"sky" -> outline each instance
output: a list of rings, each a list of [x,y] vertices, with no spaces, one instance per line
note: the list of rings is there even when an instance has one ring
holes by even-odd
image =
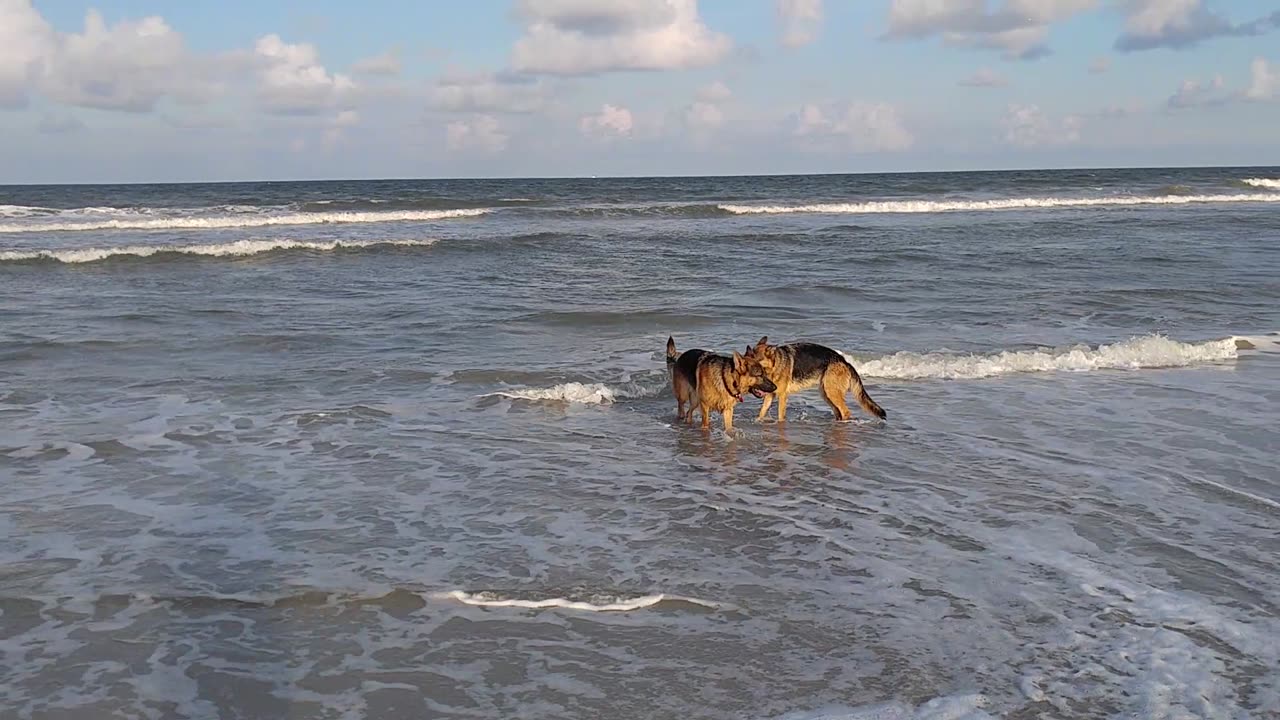
[[[0,0],[0,183],[152,182],[350,178],[698,175],[1200,165],[1280,165],[1280,0],[417,0],[230,0],[176,3],[166,0]]]

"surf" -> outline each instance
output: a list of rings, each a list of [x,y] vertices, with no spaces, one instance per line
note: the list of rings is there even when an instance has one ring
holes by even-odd
[[[736,215],[809,213],[816,214],[918,214],[960,212],[980,212],[1025,209],[1081,208],[1090,207],[1119,207],[1153,205],[1191,205],[1225,203],[1265,203],[1280,202],[1280,194],[1244,193],[1240,194],[1221,194],[1095,197],[1032,197],[982,200],[895,200],[842,203],[830,203],[783,205],[776,204],[760,205],[720,204],[719,208]]]
[[[77,232],[100,230],[139,230],[247,228],[325,224],[349,224],[428,221],[475,217],[487,214],[490,210],[481,208],[409,211],[292,213],[273,215],[242,214],[238,215],[218,215],[203,217],[153,217],[97,220],[77,222],[0,223],[0,233]]]
[[[92,263],[121,258],[183,257],[236,258],[289,250],[333,251],[338,250],[359,250],[383,247],[428,247],[436,243],[437,239],[352,241],[304,241],[280,239],[276,240],[245,240],[223,243],[192,245],[175,245],[100,247],[54,250],[16,250],[0,251],[0,263],[38,262],[42,261],[69,264]]]
[[[947,351],[914,352],[902,351],[876,356],[860,356],[840,351],[864,378],[899,381],[977,380],[1010,375],[1064,372],[1133,371],[1204,366],[1239,360],[1242,352],[1267,351],[1280,345],[1272,336],[1233,336],[1214,340],[1183,342],[1160,335],[1147,335],[1109,344],[1090,345],[1081,343],[1063,347],[990,351],[986,353],[958,353]],[[506,388],[481,395],[522,401],[596,405],[605,405],[664,396],[669,390],[665,373],[656,371],[636,373],[628,383],[570,382],[547,387]]]

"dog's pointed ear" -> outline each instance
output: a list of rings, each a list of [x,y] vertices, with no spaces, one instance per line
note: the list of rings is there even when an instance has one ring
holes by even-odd
[[[745,358],[739,353],[736,350],[733,354],[734,369],[738,372],[742,372],[745,365]]]
[[[768,340],[768,336],[762,336],[757,344],[757,348],[763,349],[767,344]]]

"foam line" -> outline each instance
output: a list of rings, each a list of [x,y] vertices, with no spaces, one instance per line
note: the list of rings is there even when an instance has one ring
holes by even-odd
[[[490,211],[483,209],[455,209],[448,210],[370,212],[342,212],[296,213],[276,215],[230,215],[203,217],[173,217],[134,219],[118,219],[78,222],[0,224],[0,233],[67,232],[118,229],[151,230],[166,229],[211,229],[330,224],[427,221],[480,216]]]
[[[539,600],[528,600],[497,597],[490,593],[470,593],[458,590],[432,595],[438,599],[451,599],[468,605],[487,607],[509,607],[531,609],[566,609],[593,612],[626,612],[650,607],[665,601],[677,601],[695,604],[711,608],[720,608],[718,603],[692,598],[662,593],[603,603],[570,600],[566,598],[551,598]]]
[[[849,360],[866,377],[893,379],[977,379],[1016,373],[1186,367],[1219,361],[1235,359],[1240,355],[1236,337],[1197,343],[1180,342],[1161,336],[1144,336],[1113,344],[1094,347],[1081,345],[1066,349],[1006,351],[990,354],[911,353],[903,352],[868,360]]]
[[[733,214],[780,214],[803,213],[844,214],[903,214],[1000,210],[1087,207],[1206,204],[1218,203],[1280,202],[1280,196],[1269,192],[1225,195],[1175,195],[1136,197],[1102,197],[1080,198],[1058,197],[939,201],[910,200],[894,201],[873,201],[858,203],[830,203],[795,205],[752,205],[720,204],[720,208]]]
[[[436,239],[372,241],[299,241],[283,240],[246,240],[224,243],[193,245],[130,246],[55,250],[34,250],[0,251],[0,262],[27,262],[43,260],[72,264],[97,262],[115,257],[131,257],[144,258],[161,255],[220,257],[241,257],[276,251],[297,249],[327,251],[342,249],[357,249],[384,246],[425,247],[437,243]]]
[[[1280,511],[1280,502],[1217,482],[1206,478],[1193,476],[1185,476],[1192,482],[1213,487],[1225,493],[1237,496],[1247,500],[1270,508],[1274,510]]]
[[[1264,178],[1245,178],[1242,182],[1250,186],[1280,191],[1280,179]]]

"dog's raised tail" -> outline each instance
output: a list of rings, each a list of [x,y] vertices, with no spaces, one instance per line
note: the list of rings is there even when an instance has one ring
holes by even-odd
[[[888,413],[877,403],[872,399],[866,391],[859,374],[850,363],[849,368],[851,379],[851,388],[855,398],[861,407],[867,412],[881,419],[885,419]]]
[[[676,362],[678,355],[673,337],[669,336],[666,345],[666,361],[670,366]]]

